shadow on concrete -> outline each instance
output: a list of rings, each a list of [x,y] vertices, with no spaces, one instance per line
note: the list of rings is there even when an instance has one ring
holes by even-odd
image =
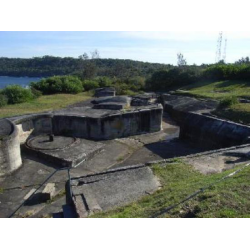
[[[174,139],[165,141],[158,142],[150,144],[144,146],[154,154],[159,156],[164,159],[172,158],[177,157],[184,156],[197,153],[206,151],[206,149],[197,146],[188,142],[180,140],[181,139],[175,138]]]
[[[56,170],[57,169],[59,169],[63,167],[58,164],[53,163],[46,160],[40,157],[35,155],[36,154],[33,154],[26,149],[24,145],[22,145],[21,148],[21,153],[22,159],[28,159],[38,163],[40,163],[48,167],[50,167]]]

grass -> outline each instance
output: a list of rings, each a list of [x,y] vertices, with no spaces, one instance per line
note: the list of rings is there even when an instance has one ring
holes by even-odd
[[[244,81],[235,81],[230,80],[226,81],[222,81],[214,82],[208,81],[198,82],[194,84],[189,85],[186,87],[181,89],[181,91],[176,91],[180,93],[185,93],[198,97],[206,98],[210,98],[219,100],[226,97],[230,97],[233,96],[249,98],[250,100],[250,82]]]
[[[3,106],[5,107],[0,108],[0,118],[8,117],[26,114],[43,112],[56,110],[59,109],[63,108],[69,105],[89,99],[91,96],[86,92],[78,94],[72,95],[74,94],[63,94],[45,95],[38,98],[29,102],[19,104],[11,105]]]
[[[241,98],[250,99],[250,82],[246,81],[222,81],[214,82],[208,81],[206,82],[198,82],[176,91],[179,94],[187,95],[196,97],[201,98],[208,98],[218,100],[220,101],[226,98],[231,98],[236,97]],[[223,108],[219,108],[213,113],[219,116],[237,122],[246,124],[250,124],[250,103],[237,103],[227,107]]]
[[[154,173],[158,176],[163,187],[152,195],[146,196],[137,202],[132,203],[129,205],[106,212],[92,215],[92,217],[130,218],[145,218],[152,217],[157,213],[163,209],[179,202],[201,188],[210,184],[222,178],[222,177],[236,170],[229,170],[219,174],[203,175],[196,171],[190,166],[176,160],[175,162],[168,164],[163,167],[155,166],[153,168]],[[230,217],[250,217],[250,198],[249,194],[250,188],[249,182],[250,166],[234,176],[222,182],[221,182],[187,202],[180,205],[161,217],[177,218],[190,217],[209,217],[213,218]]]

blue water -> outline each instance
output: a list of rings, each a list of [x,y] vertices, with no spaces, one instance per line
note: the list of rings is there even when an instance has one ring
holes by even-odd
[[[22,87],[26,87],[29,86],[29,83],[34,82],[36,82],[40,80],[42,78],[34,77],[12,77],[4,76],[0,76],[0,90],[8,85],[14,85],[12,84],[21,85]]]

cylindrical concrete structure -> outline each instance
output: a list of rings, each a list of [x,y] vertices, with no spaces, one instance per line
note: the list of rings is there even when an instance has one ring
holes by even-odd
[[[3,176],[12,172],[20,167],[21,167],[22,163],[20,147],[20,143],[18,133],[17,127],[10,121],[6,119],[0,121],[1,130],[0,137],[0,176]]]

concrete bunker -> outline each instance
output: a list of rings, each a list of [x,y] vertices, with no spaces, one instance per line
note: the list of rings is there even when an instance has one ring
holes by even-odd
[[[116,94],[115,88],[111,87],[107,87],[103,88],[99,88],[95,89],[95,97],[102,97],[111,96],[115,96]]]
[[[9,124],[5,126],[12,129],[7,133],[5,130],[6,138],[1,139],[0,149],[1,151],[1,175],[8,174],[19,168],[22,164],[20,147],[26,152],[30,153],[46,160],[57,164],[63,167],[73,167],[91,157],[102,148],[103,144],[94,141],[107,140],[134,135],[156,132],[161,130],[162,115],[163,109],[161,104],[155,104],[139,108],[129,107],[131,100],[129,97],[113,97],[114,99],[105,100],[100,98],[97,99],[95,104],[88,105],[81,108],[71,108],[55,112],[33,115],[27,115],[13,118],[9,121],[5,119],[1,120],[2,124]],[[103,103],[107,104],[111,101],[114,105],[122,105],[122,109],[116,109],[106,106],[96,109],[95,106]]]

